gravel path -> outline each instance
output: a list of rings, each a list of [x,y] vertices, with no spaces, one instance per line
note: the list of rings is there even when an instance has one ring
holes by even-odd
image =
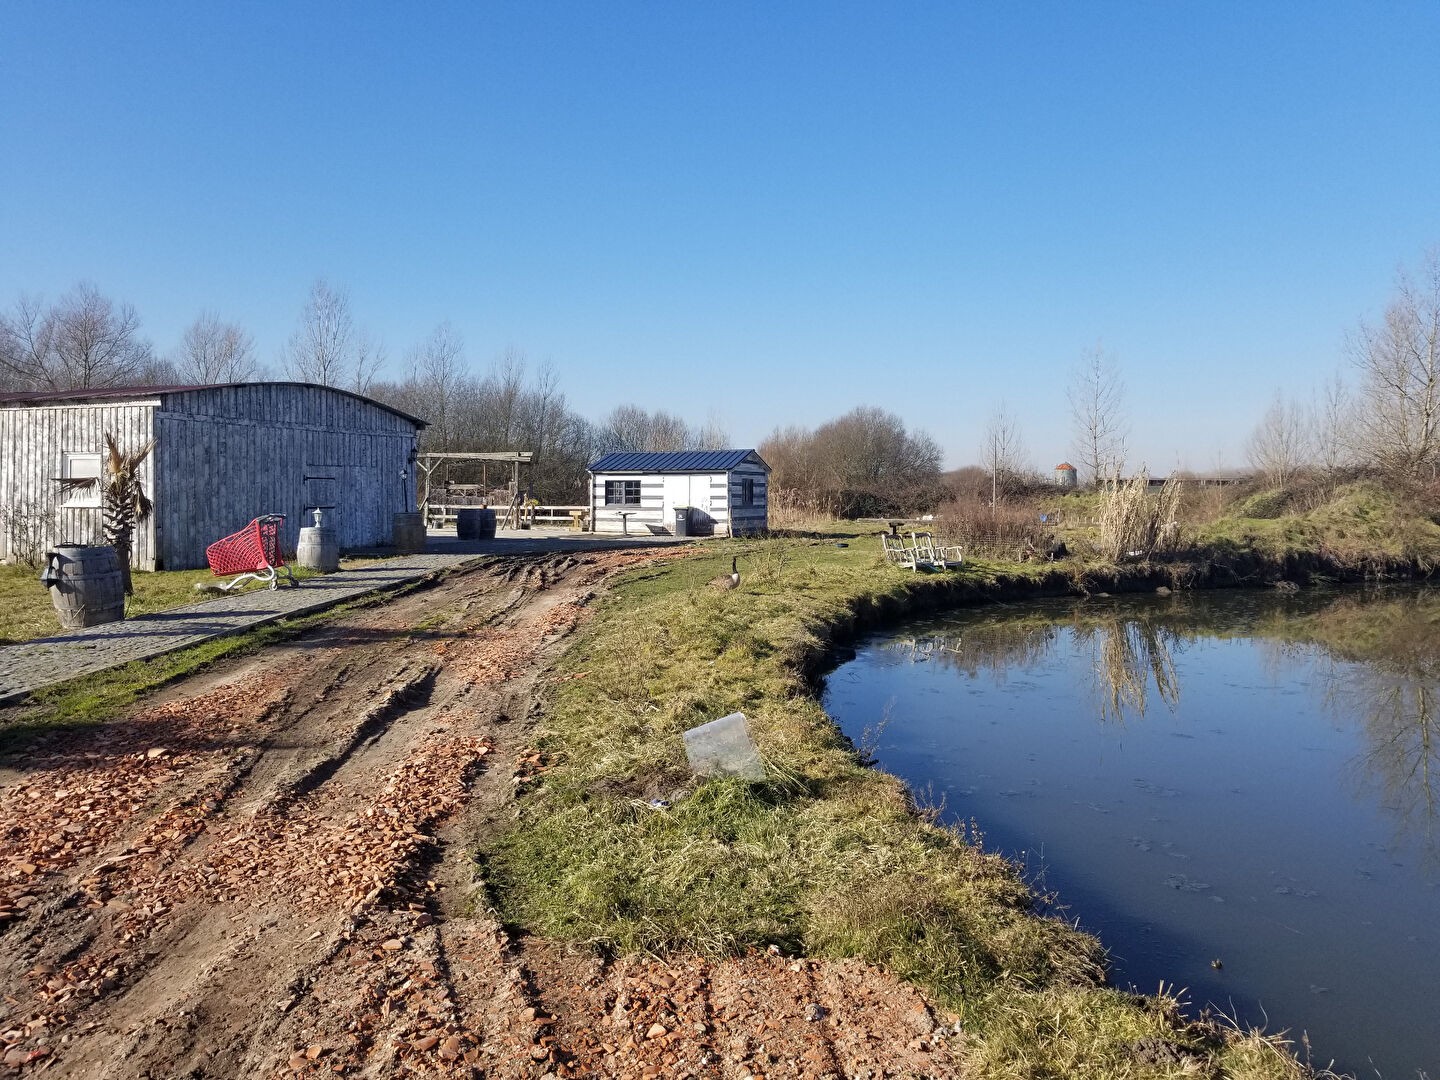
[[[138,617],[0,648],[0,705],[13,703],[42,688],[137,661],[149,659],[264,624],[325,609],[366,594],[386,591],[490,556],[600,550],[668,542],[670,538],[622,542],[580,534],[559,532],[470,543],[435,536],[427,553],[391,559],[306,580],[299,588],[283,585],[276,590],[254,589]]]

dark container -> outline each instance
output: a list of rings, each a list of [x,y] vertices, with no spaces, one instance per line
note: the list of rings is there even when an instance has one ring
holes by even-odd
[[[457,537],[462,540],[474,540],[493,539],[496,534],[496,510],[487,508],[474,508],[456,510],[457,524]]]
[[[679,537],[688,537],[690,533],[690,507],[674,507],[674,536]]]

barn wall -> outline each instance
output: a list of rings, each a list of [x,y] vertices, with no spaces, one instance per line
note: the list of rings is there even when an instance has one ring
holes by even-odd
[[[0,406],[0,507],[10,510],[53,508],[54,527],[47,536],[47,547],[62,542],[103,543],[102,520],[100,509],[61,507],[65,497],[55,481],[61,474],[63,452],[103,453],[105,433],[113,433],[123,452],[140,447],[152,437],[156,402],[137,398],[119,403],[61,403],[26,406]],[[131,564],[137,569],[153,569],[156,551],[154,520],[135,532]],[[152,454],[142,465],[139,472],[147,494],[156,502],[157,467]],[[8,529],[0,529],[0,558],[11,562],[16,556]]]
[[[393,513],[416,508],[415,466],[406,460],[414,446],[416,425],[377,405],[331,389],[283,384],[253,384],[235,387],[216,387],[167,394],[156,419],[160,473],[167,498],[158,519],[160,552],[166,569],[202,567],[205,546],[264,513],[284,513],[283,543],[287,551],[294,551],[301,526],[311,524],[302,507],[333,504],[325,523],[335,526],[341,548],[367,547],[390,542]]]

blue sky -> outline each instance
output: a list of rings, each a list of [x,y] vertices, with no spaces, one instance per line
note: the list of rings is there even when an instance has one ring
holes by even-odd
[[[573,406],[594,417],[627,400],[702,420],[713,408],[743,446],[783,423],[815,424],[861,403],[884,405],[938,438],[952,466],[975,460],[985,419],[1002,399],[1019,418],[1035,464],[1046,468],[1070,453],[1066,374],[1097,341],[1120,362],[1129,388],[1132,456],[1160,469],[1240,463],[1244,438],[1279,386],[1305,395],[1342,363],[1345,333],[1383,307],[1397,269],[1440,241],[1440,3],[728,3],[234,4],[7,4],[0,61],[0,305],[24,292],[54,297],[84,278],[139,309],[146,334],[164,351],[204,307],[247,326],[268,362],[287,338],[316,276],[349,287],[357,320],[386,342],[394,363],[441,320],[454,322],[479,368],[509,347],[554,364]]]

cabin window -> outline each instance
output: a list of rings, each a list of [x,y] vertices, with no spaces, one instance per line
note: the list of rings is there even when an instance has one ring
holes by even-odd
[[[637,480],[614,480],[605,482],[605,506],[639,506],[641,502],[641,481]]]
[[[744,478],[741,482],[741,491],[740,506],[745,507],[753,507],[755,504],[755,482],[753,478]]]
[[[66,479],[99,478],[101,474],[101,453],[72,452],[62,452],[61,477]],[[101,494],[98,484],[88,489],[69,489],[65,491],[62,506],[73,508],[98,508],[101,504]]]

